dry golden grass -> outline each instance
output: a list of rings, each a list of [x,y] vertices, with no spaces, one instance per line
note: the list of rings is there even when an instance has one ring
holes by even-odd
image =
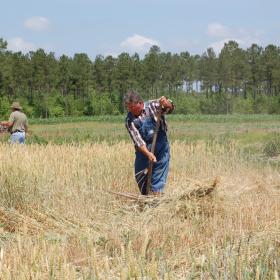
[[[137,193],[133,172],[134,151],[132,145],[122,142],[115,145],[104,144],[68,145],[46,145],[11,146],[6,144],[0,144],[0,245],[0,271],[1,279],[278,279],[280,272],[280,182],[279,171],[269,166],[264,166],[256,162],[249,162],[242,158],[233,142],[223,146],[213,142],[210,146],[202,142],[195,145],[174,142],[171,147],[172,157],[168,182],[165,193],[156,206],[140,204],[111,195],[108,190]],[[211,186],[216,179],[220,180],[212,195],[190,199],[184,195],[201,186]]]

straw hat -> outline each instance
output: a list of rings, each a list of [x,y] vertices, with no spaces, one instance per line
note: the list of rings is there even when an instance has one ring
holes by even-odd
[[[19,102],[13,102],[11,106],[11,108],[20,110],[23,108],[21,107]]]

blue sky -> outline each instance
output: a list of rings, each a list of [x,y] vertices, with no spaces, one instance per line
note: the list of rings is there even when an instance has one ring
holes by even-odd
[[[270,44],[280,45],[280,0],[237,0],[231,1],[221,0],[102,0],[10,0],[1,2],[0,21],[0,37],[7,41],[9,50],[26,52],[42,48],[48,52],[52,51],[58,56],[65,54],[72,57],[75,53],[87,53],[91,59],[100,54],[106,56],[111,54],[116,56],[122,52],[145,54],[153,44],[157,44],[163,52],[179,53],[183,51],[188,51],[192,54],[201,54],[209,47],[213,47],[217,54],[227,40],[236,40],[244,50],[254,42],[264,47]]]

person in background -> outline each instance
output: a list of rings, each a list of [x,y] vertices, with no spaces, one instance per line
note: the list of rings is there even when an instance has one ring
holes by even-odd
[[[172,101],[163,96],[161,98],[145,102],[136,91],[131,90],[127,92],[123,99],[128,112],[127,116],[125,120],[125,125],[134,144],[136,152],[135,165],[134,163],[135,174],[135,178],[141,193],[142,194],[162,194],[166,182],[169,168],[170,150],[167,135],[167,126],[164,114],[161,113],[171,113],[174,108]],[[157,139],[154,153],[151,152],[151,148],[157,120],[160,115],[161,117],[160,124],[157,136]],[[149,161],[153,162],[150,193],[147,193],[147,172]]]
[[[21,107],[19,102],[13,102],[12,107],[11,105],[12,112],[9,118],[9,121],[6,121],[0,122],[1,125],[8,128],[11,134],[10,141],[11,144],[17,143],[24,144],[25,142],[26,135],[28,128],[28,121],[26,116],[22,111],[22,107]]]

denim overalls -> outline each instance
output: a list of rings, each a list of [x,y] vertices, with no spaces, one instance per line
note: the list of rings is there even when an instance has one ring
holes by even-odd
[[[169,168],[169,164],[170,154],[169,145],[166,133],[164,129],[161,124],[158,131],[156,144],[154,153],[158,162],[153,163],[151,183],[151,191],[156,192],[162,192],[165,185],[168,173]],[[151,150],[152,142],[153,137],[156,125],[156,121],[153,116],[149,112],[145,102],[145,108],[146,116],[142,121],[138,118],[134,119],[133,122],[136,127],[141,135],[141,136],[146,143],[148,150]],[[144,194],[147,187],[147,169],[149,164],[149,160],[143,153],[136,149],[135,168],[135,178],[137,182],[139,188],[142,194]]]

